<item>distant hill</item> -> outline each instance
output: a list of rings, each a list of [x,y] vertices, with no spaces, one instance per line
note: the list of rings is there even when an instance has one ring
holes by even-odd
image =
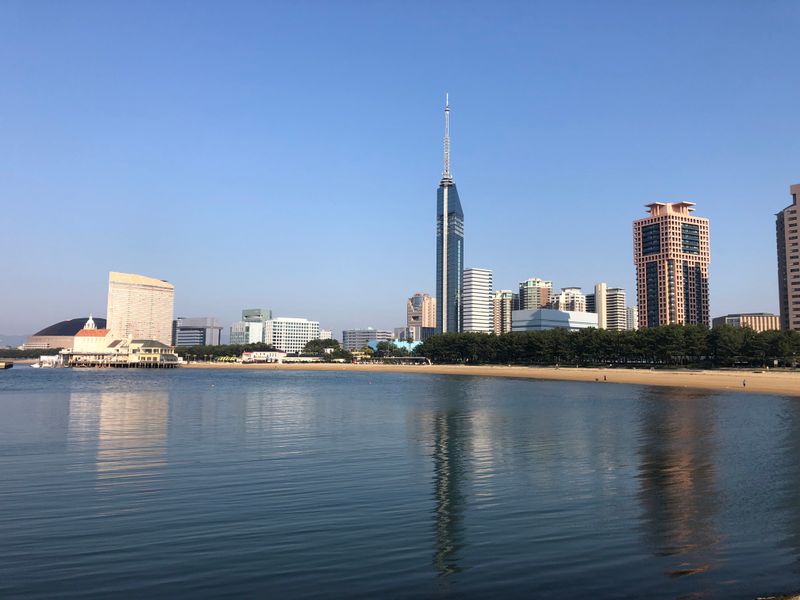
[[[12,335],[0,334],[0,348],[7,347],[11,347],[15,348],[23,344],[26,340],[28,336],[22,335]]]

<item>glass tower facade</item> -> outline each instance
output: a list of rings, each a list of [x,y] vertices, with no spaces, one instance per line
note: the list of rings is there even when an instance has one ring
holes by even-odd
[[[463,295],[464,245],[464,216],[456,186],[451,177],[443,177],[437,192],[437,323],[437,333],[450,332],[461,332],[463,323],[462,299]]]

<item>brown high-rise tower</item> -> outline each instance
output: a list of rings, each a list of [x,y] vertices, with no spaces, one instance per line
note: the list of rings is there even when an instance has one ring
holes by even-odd
[[[776,226],[780,316],[781,330],[800,330],[800,252],[798,242],[798,216],[800,216],[800,206],[797,201],[800,196],[800,184],[790,186],[790,191],[793,200],[792,204],[776,215]]]

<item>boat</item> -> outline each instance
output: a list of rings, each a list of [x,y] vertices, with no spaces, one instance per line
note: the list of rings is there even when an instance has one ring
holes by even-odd
[[[12,362],[5,361],[0,361],[0,370],[4,369],[8,369],[12,368],[14,363]]]

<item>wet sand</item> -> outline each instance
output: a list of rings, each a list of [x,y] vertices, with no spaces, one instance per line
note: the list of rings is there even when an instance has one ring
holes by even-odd
[[[639,369],[501,366],[426,365],[363,365],[324,363],[294,364],[264,364],[198,363],[182,366],[187,368],[240,369],[319,371],[380,372],[526,378],[535,379],[647,385],[714,390],[729,390],[800,397],[800,371],[734,370],[659,370]]]

